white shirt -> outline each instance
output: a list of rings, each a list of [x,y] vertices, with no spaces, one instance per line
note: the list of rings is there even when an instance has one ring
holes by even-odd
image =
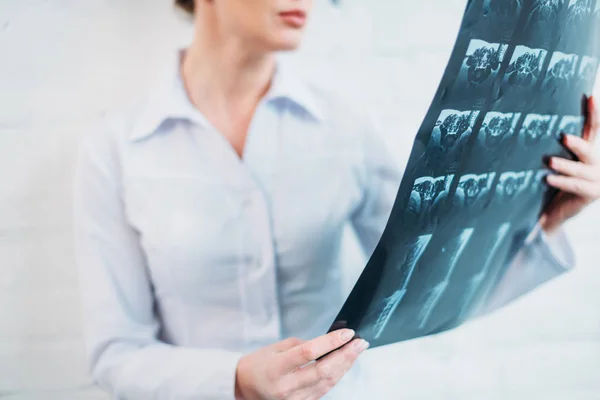
[[[374,249],[384,228],[392,206],[406,160],[393,161],[369,120],[334,98],[303,83],[290,69],[279,63],[271,89],[258,106],[250,127],[242,160],[226,140],[189,101],[179,74],[179,58],[171,75],[147,100],[133,111],[86,136],[82,144],[75,191],[76,241],[84,307],[85,335],[93,376],[98,385],[120,399],[233,399],[236,364],[242,355],[290,336],[308,339],[324,334],[343,303],[341,252],[341,240],[344,227],[351,223],[368,255]],[[572,255],[562,234],[551,240],[538,231],[510,268],[491,307],[499,306],[571,267]]]

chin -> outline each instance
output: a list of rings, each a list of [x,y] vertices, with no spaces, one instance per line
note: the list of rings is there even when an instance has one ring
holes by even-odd
[[[272,50],[277,51],[293,51],[297,50],[300,46],[300,43],[281,43]]]
[[[291,51],[295,50],[301,46],[303,36],[302,32],[297,31],[295,32],[286,32],[282,34],[270,41],[270,46],[273,51]]]

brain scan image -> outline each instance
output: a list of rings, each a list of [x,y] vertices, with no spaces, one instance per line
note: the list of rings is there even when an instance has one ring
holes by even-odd
[[[531,180],[533,175],[533,171],[528,171],[510,172],[501,173],[496,189],[495,196],[496,201],[504,203],[509,203],[514,200],[517,196],[525,191]]]
[[[541,74],[544,61],[548,51],[541,49],[534,49],[524,46],[517,46],[510,61],[509,66],[505,74],[504,81],[508,87],[525,89],[530,88],[537,82]]]
[[[563,116],[559,122],[555,137],[558,139],[562,133],[572,135],[581,136],[583,131],[585,121],[583,116]]]
[[[472,128],[479,113],[478,111],[460,111],[448,109],[442,111],[439,116],[432,133],[430,141],[430,145],[443,152],[448,152],[456,145],[465,141],[472,132]]]
[[[567,54],[560,52],[555,52],[552,56],[544,81],[543,86],[544,90],[554,90],[552,89],[564,90],[567,86],[571,84],[576,74],[577,63],[579,57],[574,54]]]
[[[540,25],[549,26],[555,25],[558,21],[564,2],[564,0],[534,0],[534,4],[527,21],[527,25],[531,28],[539,27]]]
[[[468,174],[461,177],[457,188],[456,195],[459,204],[464,208],[474,211],[485,204],[487,197],[492,186],[493,181],[496,174],[494,172],[490,173],[486,173],[477,175],[475,174]]]
[[[593,0],[569,0],[566,22],[568,26],[580,26],[585,23],[588,19],[593,13],[593,9],[592,8],[593,4]]]
[[[489,38],[502,43],[509,43],[511,40],[521,13],[523,9],[524,0],[483,0],[480,19],[474,24],[473,31],[473,35],[481,39],[485,40]]]
[[[407,211],[421,221],[426,222],[434,214],[438,204],[444,197],[447,194],[454,176],[452,175],[437,177],[422,177],[415,180],[411,194]]]
[[[525,120],[519,134],[522,145],[526,147],[532,147],[537,146],[545,140],[552,138],[552,132],[558,118],[557,116],[549,115],[530,114],[525,117]]]
[[[479,133],[479,145],[489,150],[493,150],[504,143],[506,143],[514,133],[515,128],[521,114],[519,113],[511,113],[489,112],[486,115]]]
[[[508,46],[503,44],[495,43],[490,43],[477,39],[473,39],[468,47],[463,64],[462,70],[463,78],[466,78],[463,83],[469,86],[475,86],[480,85],[494,79],[498,71]]]
[[[445,101],[454,108],[462,110],[478,109],[481,105],[497,78],[500,67],[506,55],[508,45],[501,43],[493,43],[478,39],[471,39],[463,56],[460,68],[448,90],[444,94]]]

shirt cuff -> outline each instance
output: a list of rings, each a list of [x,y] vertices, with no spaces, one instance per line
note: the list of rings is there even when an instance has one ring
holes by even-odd
[[[490,295],[487,299],[473,315],[477,316],[485,314],[504,306],[548,281],[572,269],[575,264],[575,256],[567,236],[562,228],[550,234],[546,234],[538,223],[525,240],[524,246],[520,249],[502,277],[494,288],[490,290]]]
[[[227,398],[232,400],[236,399],[235,392],[236,382],[237,368],[241,355],[236,353],[229,353],[223,352],[222,369],[222,373],[218,374],[215,374],[216,383],[215,388],[215,398],[219,398],[219,393],[225,394]]]
[[[127,350],[113,344],[109,352],[105,352],[100,359],[93,367],[93,373],[96,383],[115,398],[140,399],[180,399],[235,400],[235,385],[237,366],[242,354],[218,349],[204,349],[180,347],[160,343],[135,349],[126,344]]]
[[[549,234],[544,231],[538,222],[529,238],[536,246],[539,250],[539,254],[546,260],[548,264],[554,268],[557,272],[562,273],[573,269],[576,263],[576,257],[571,243],[563,227],[561,227],[555,231]]]

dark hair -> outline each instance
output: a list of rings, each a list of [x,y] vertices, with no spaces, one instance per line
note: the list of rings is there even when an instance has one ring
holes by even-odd
[[[191,15],[195,14],[194,13],[195,7],[195,0],[175,0],[174,2],[176,7],[178,7],[185,11]]]

